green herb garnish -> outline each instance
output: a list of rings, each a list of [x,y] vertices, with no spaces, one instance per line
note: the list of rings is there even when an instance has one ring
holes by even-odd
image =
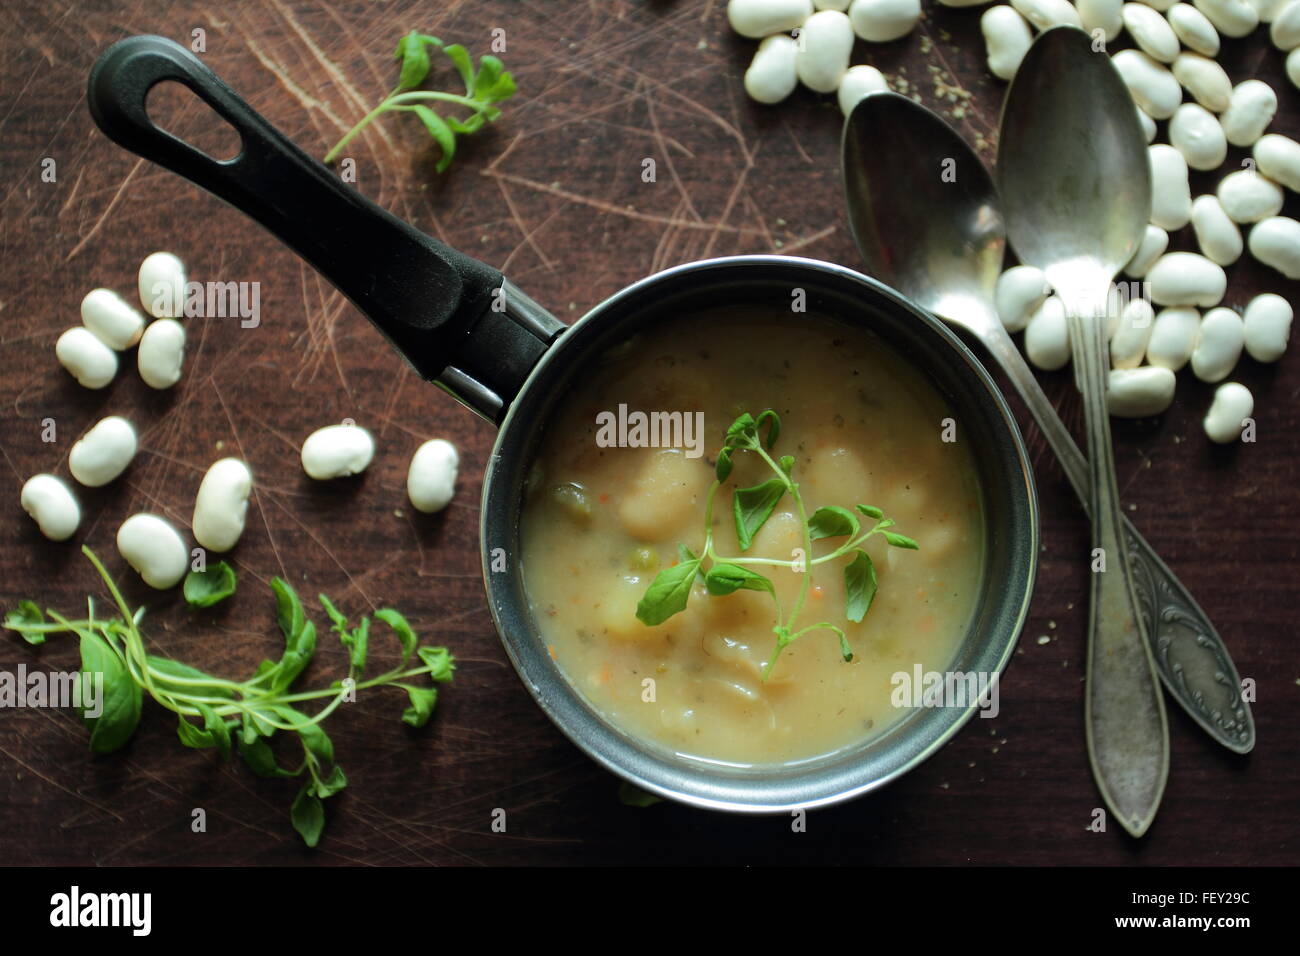
[[[334,756],[333,743],[320,725],[342,702],[369,689],[392,686],[406,691],[410,702],[401,720],[418,728],[429,720],[437,700],[437,685],[452,680],[455,660],[446,647],[422,646],[403,615],[387,607],[373,614],[396,634],[403,652],[399,665],[377,676],[365,679],[370,620],[364,616],[355,628],[324,594],[319,599],[349,656],[348,681],[313,690],[293,690],[293,684],[312,659],[316,648],[316,629],[290,585],[279,577],[270,580],[285,645],[279,660],[263,660],[249,679],[239,682],[210,675],[181,662],[147,653],[139,625],[145,609],[130,611],[115,582],[91,550],[82,548],[109,590],[121,617],[96,618],[93,598],[89,599],[86,619],[72,621],[51,610],[45,615],[33,601],[23,601],[5,617],[3,626],[18,633],[30,644],[40,644],[52,633],[75,633],[80,639],[83,674],[103,674],[103,706],[97,718],[82,713],[90,731],[90,747],[97,753],[108,753],[123,747],[138,727],[144,693],[178,716],[178,735],[185,747],[214,748],[226,759],[236,750],[252,771],[262,777],[306,778],[289,811],[293,825],[308,846],[316,846],[325,822],[323,800],[341,791],[348,782]],[[270,745],[276,735],[296,735],[302,750],[301,762],[283,766]],[[194,579],[207,595],[220,593],[225,573],[216,573],[217,587],[206,576]],[[298,707],[316,699],[326,703],[314,716],[302,712]],[[230,579],[228,593],[234,591],[233,572],[226,566]],[[186,580],[187,600],[192,585]]]
[[[838,636],[844,661],[852,661],[853,653],[843,629],[826,621],[795,628],[811,585],[811,567],[852,555],[844,570],[846,596],[845,619],[860,623],[870,608],[877,589],[877,575],[868,553],[860,547],[872,536],[880,533],[891,546],[917,550],[916,541],[890,530],[896,523],[875,506],[858,504],[855,511],[875,522],[865,533],[855,512],[838,506],[821,507],[808,517],[798,484],[793,478],[795,459],[787,455],[775,461],[769,453],[780,433],[780,418],[770,409],[756,418],[745,412],[726,430],[724,443],[718,454],[714,480],[708,492],[704,515],[704,545],[700,556],[679,544],[679,562],[658,574],[637,606],[636,617],[648,626],[658,625],[686,608],[696,576],[702,576],[709,595],[722,596],[744,589],[769,592],[776,606],[775,647],[762,672],[763,681],[768,679],[782,650],[799,637],[816,630],[829,630]],[[803,560],[718,555],[712,533],[714,503],[718,492],[731,474],[736,453],[756,453],[771,469],[775,476],[757,485],[734,490],[731,500],[737,539],[743,552],[748,550],[755,536],[787,493],[793,500],[803,531]],[[756,566],[782,567],[804,573],[799,593],[788,615],[784,615],[772,581],[752,568]],[[812,541],[839,537],[847,540],[827,554],[812,559]],[[761,434],[766,424],[766,440]]]
[[[398,85],[387,97],[344,136],[324,157],[324,163],[332,163],[351,140],[382,113],[395,111],[415,113],[442,151],[436,167],[438,173],[445,171],[455,156],[457,135],[472,134],[499,117],[501,111],[494,105],[511,97],[516,89],[512,76],[496,56],[482,55],[476,71],[470,53],[460,44],[445,45],[438,38],[412,31],[399,39],[394,58],[401,63]],[[417,89],[430,72],[429,47],[440,49],[454,64],[465,86],[465,95]],[[428,102],[440,102],[469,109],[470,113],[463,118],[441,115],[429,106]]]
[[[236,578],[234,570],[224,561],[220,561],[200,571],[190,571],[183,582],[183,594],[190,607],[200,608],[212,606],[235,593],[236,587]]]

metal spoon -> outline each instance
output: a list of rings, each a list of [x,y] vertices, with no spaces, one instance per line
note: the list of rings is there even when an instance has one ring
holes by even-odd
[[[1005,228],[993,184],[982,162],[957,132],[924,106],[896,93],[877,93],[859,103],[846,122],[842,146],[842,167],[851,229],[869,272],[951,324],[964,328],[980,340],[1020,394],[1087,512],[1089,466],[995,312],[993,298],[1005,248]],[[1240,678],[1220,635],[1186,589],[1126,518],[1124,531],[1150,645],[1166,690],[1219,744],[1244,754],[1254,747],[1255,731],[1249,704],[1242,698]]]

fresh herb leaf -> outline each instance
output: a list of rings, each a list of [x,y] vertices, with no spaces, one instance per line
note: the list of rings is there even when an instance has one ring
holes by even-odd
[[[756,431],[761,431],[763,425],[765,421],[770,422],[766,443],[767,450],[771,450],[774,446],[780,433],[781,425],[780,419],[775,411],[769,409],[762,412],[756,420]]]
[[[719,452],[715,469],[715,473],[716,477],[719,482],[725,482],[729,476],[733,468],[732,451],[731,447],[724,447]]]
[[[883,511],[879,508],[872,506],[861,504],[856,505],[857,510],[865,516],[875,519],[879,519],[883,517]]]
[[[446,647],[423,646],[418,649],[418,655],[421,660],[429,669],[429,678],[436,683],[444,683],[452,680],[455,669],[454,658]]]
[[[884,530],[883,535],[888,544],[895,547],[910,550],[919,550],[919,546],[916,541],[904,535]]]
[[[833,505],[820,508],[809,518],[808,523],[811,539],[817,540],[829,537],[850,536],[856,535],[860,529],[860,524],[857,518],[847,509]]]
[[[648,626],[656,626],[684,609],[687,605],[694,579],[701,566],[701,558],[680,561],[677,565],[661,570],[637,605],[636,617]]]
[[[90,731],[90,749],[98,754],[110,753],[122,747],[134,733],[139,723],[142,707],[142,691],[127,669],[124,659],[98,634],[89,630],[79,630],[80,642],[83,719]],[[87,700],[88,689],[93,687],[98,696],[93,708]],[[91,710],[99,710],[98,715],[92,715]],[[103,675],[98,681],[95,675]]]
[[[402,664],[406,664],[415,652],[418,643],[418,639],[406,619],[398,612],[390,608],[381,608],[374,613],[374,617],[388,625],[399,638],[403,651]]]
[[[768,519],[787,490],[787,482],[781,478],[773,478],[756,486],[736,490],[733,494],[733,510],[738,541],[743,552],[751,546],[753,537]]]
[[[190,607],[200,608],[212,606],[234,594],[236,589],[236,575],[230,565],[224,561],[219,561],[202,571],[191,570],[185,577],[183,585],[183,594]]]
[[[436,688],[428,687],[419,687],[412,685],[402,685],[408,693],[410,704],[404,711],[402,717],[403,722],[418,728],[424,726],[431,716],[436,705],[438,693]]]
[[[868,554],[863,550],[857,548],[854,559],[844,568],[844,577],[846,601],[846,618],[856,623],[861,622],[869,610],[877,590],[877,575],[873,564]]]
[[[17,607],[6,615],[4,622],[4,627],[18,631],[26,642],[37,647],[45,642],[45,634],[40,631],[29,630],[29,628],[38,627],[45,624],[46,620],[44,614],[36,603],[30,600],[21,600]]]
[[[705,581],[709,593],[715,595],[726,595],[742,589],[774,593],[774,587],[771,580],[742,566],[726,563],[715,563],[706,574]]]
[[[324,827],[325,817],[322,799],[315,794],[312,784],[308,783],[300,790],[291,807],[290,813],[292,824],[308,847],[315,847],[318,843]]]

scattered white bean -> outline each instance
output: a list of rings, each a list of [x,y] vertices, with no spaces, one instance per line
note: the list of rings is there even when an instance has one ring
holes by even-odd
[[[1004,271],[998,279],[995,290],[995,308],[1005,328],[1012,333],[1022,331],[1050,293],[1050,288],[1043,272],[1035,267],[1022,265]]]
[[[56,342],[55,350],[57,359],[77,381],[86,388],[97,389],[105,387],[113,380],[118,368],[118,358],[113,350],[85,327],[74,327],[64,332]]]
[[[1245,349],[1251,357],[1260,362],[1275,362],[1286,352],[1293,315],[1293,308],[1287,300],[1277,294],[1265,293],[1254,297],[1246,307],[1243,315],[1245,332]]]
[[[196,498],[192,521],[192,530],[196,541],[205,548],[215,552],[225,552],[233,548],[244,531],[249,497],[252,485],[252,476],[247,464],[233,457],[219,460],[210,466],[201,482]]]
[[[1112,61],[1130,91],[1136,104],[1155,120],[1163,120],[1171,117],[1182,99],[1182,87],[1169,69],[1141,51],[1129,49],[1114,54]]]
[[[1099,29],[1103,31],[1106,42],[1114,40],[1123,29],[1122,0],[1076,0],[1076,6],[1083,29],[1090,33]]]
[[[1300,222],[1288,217],[1278,216],[1261,221],[1251,229],[1247,242],[1251,254],[1260,262],[1275,269],[1290,279],[1300,279]]]
[[[85,487],[101,487],[116,479],[130,464],[137,452],[138,442],[135,429],[128,420],[120,416],[110,416],[100,420],[75,443],[69,452],[69,469],[73,477]]]
[[[787,32],[801,26],[813,13],[812,0],[728,0],[727,13],[730,26],[740,35],[755,39],[759,39],[773,34]]]
[[[1225,444],[1235,441],[1240,437],[1247,420],[1252,416],[1254,408],[1253,396],[1245,386],[1238,383],[1225,383],[1216,390],[1210,407],[1203,421],[1203,427],[1208,437],[1216,443]]]
[[[1229,106],[1220,117],[1228,142],[1234,146],[1250,147],[1261,137],[1275,115],[1277,107],[1277,97],[1272,88],[1262,81],[1252,79],[1241,82],[1233,89]]]
[[[369,431],[360,426],[339,424],[324,427],[312,433],[304,442],[301,451],[301,457],[304,470],[312,479],[323,480],[359,474],[365,470],[373,458],[375,443]]]
[[[1244,241],[1238,227],[1224,210],[1219,200],[1213,195],[1202,195],[1193,202],[1191,222],[1202,254],[1213,262],[1221,266],[1230,265],[1239,259],[1244,249]]]
[[[1244,169],[1229,174],[1220,181],[1216,193],[1227,215],[1235,222],[1242,224],[1255,223],[1277,215],[1281,211],[1284,201],[1283,189],[1275,183],[1252,169]]]
[[[1279,134],[1266,134],[1255,143],[1252,154],[1256,162],[1257,169],[1261,174],[1293,191],[1300,192],[1300,143]]]
[[[1150,365],[1167,368],[1172,372],[1180,370],[1189,360],[1194,348],[1202,317],[1197,309],[1185,307],[1163,309],[1156,317],[1147,349],[1147,360]]]
[[[1300,88],[1300,47],[1288,53],[1285,63],[1285,68],[1287,76],[1293,86]]]
[[[412,458],[409,468],[407,482],[408,497],[415,508],[423,513],[436,513],[447,506],[454,494],[459,461],[458,453],[454,445],[444,439],[435,439],[424,443],[419,447]]]
[[[1156,60],[1166,63],[1172,63],[1179,54],[1181,48],[1179,40],[1168,21],[1157,11],[1144,3],[1124,3],[1122,10],[1123,24],[1138,47]]]
[[[1155,121],[1140,108],[1135,105],[1135,111],[1142,129],[1146,143],[1150,144],[1154,142],[1157,132],[1157,127]]]
[[[119,528],[116,541],[120,554],[140,575],[147,585],[161,590],[172,587],[180,581],[188,569],[189,553],[184,541],[174,527],[164,519],[154,514],[141,513],[130,516]]]
[[[1221,66],[1214,60],[1196,53],[1179,53],[1173,63],[1172,72],[1178,81],[1200,105],[1214,112],[1223,112],[1230,106],[1233,89],[1230,78]]]
[[[1240,357],[1244,343],[1244,325],[1241,317],[1234,310],[1224,307],[1210,309],[1203,317],[1191,359],[1191,368],[1198,379],[1210,383],[1222,381],[1232,371]]]
[[[1038,368],[1050,371],[1062,368],[1070,361],[1071,349],[1068,326],[1063,304],[1057,296],[1050,296],[1030,318],[1025,330],[1024,349],[1029,360]]]
[[[1184,45],[1193,51],[1208,57],[1215,57],[1220,50],[1221,42],[1218,32],[1208,18],[1189,3],[1176,3],[1165,13],[1174,31]]]
[[[1079,27],[1081,23],[1078,12],[1068,0],[1011,0],[1011,5],[1037,29],[1043,31],[1055,26],[1068,25]]]
[[[1234,38],[1244,37],[1254,30],[1259,22],[1259,15],[1253,6],[1245,0],[1192,0],[1194,6],[1204,14],[1222,35]]]
[[[1136,252],[1124,269],[1125,274],[1133,278],[1143,279],[1151,267],[1167,250],[1169,242],[1168,232],[1158,226],[1149,224]]]
[[[1171,8],[1177,0],[1140,0],[1138,1],[1158,11],[1164,12]]]
[[[1172,404],[1176,382],[1175,374],[1168,369],[1156,366],[1146,366],[1137,368],[1113,368],[1108,375],[1106,400],[1109,413],[1113,416],[1127,418],[1149,417],[1163,413]]]
[[[853,44],[853,30],[847,15],[838,11],[826,10],[812,14],[800,29],[795,60],[798,78],[804,85],[815,92],[827,93],[835,91],[848,67]]]
[[[81,304],[81,315],[83,324],[102,341],[111,348],[120,351],[131,347],[138,341],[145,326],[145,321],[138,311],[110,289],[100,288],[87,293]]]
[[[776,34],[761,41],[743,80],[744,88],[750,97],[759,103],[770,104],[782,101],[792,93],[797,83],[796,61],[797,41],[786,34]]]
[[[1270,39],[1277,48],[1285,52],[1292,50],[1300,46],[1300,0],[1292,0],[1277,11],[1270,27]]]
[[[841,80],[838,90],[838,102],[843,115],[848,116],[856,104],[871,93],[888,91],[887,79],[877,68],[867,65],[851,66]]]
[[[963,8],[982,5],[989,2],[989,0],[937,0],[941,5],[953,8]]]
[[[80,508],[74,495],[65,482],[51,474],[39,474],[27,479],[20,492],[20,505],[33,519],[46,537],[55,541],[64,541],[76,532],[80,522]]]
[[[1173,146],[1166,144],[1156,144],[1148,147],[1152,188],[1152,208],[1150,221],[1165,230],[1176,231],[1187,225],[1190,220],[1191,200],[1188,163],[1181,153]]]
[[[165,318],[155,320],[146,329],[141,339],[137,355],[138,370],[145,383],[154,389],[164,389],[173,386],[180,380],[183,366],[186,334],[181,323],[174,319]]]
[[[1136,298],[1130,300],[1119,315],[1118,324],[1110,341],[1111,367],[1122,369],[1135,368],[1141,364],[1154,323],[1154,310],[1146,299]]]
[[[1272,22],[1278,14],[1292,0],[1247,0],[1256,9],[1260,22],[1267,24]]]
[[[1153,266],[1146,277],[1152,302],[1162,305],[1191,305],[1210,307],[1220,304],[1226,289],[1226,275],[1222,267],[1199,254],[1184,252],[1165,253]]]
[[[1218,169],[1223,163],[1227,154],[1227,141],[1217,117],[1197,103],[1183,103],[1169,121],[1168,134],[1170,143],[1182,154],[1190,168],[1200,170]]]
[[[138,289],[141,301],[148,313],[157,318],[178,318],[182,316],[185,299],[186,273],[184,265],[178,257],[169,252],[159,252],[149,255],[141,264],[138,275]]]
[[[816,10],[834,10],[842,12],[846,11],[853,0],[814,0],[814,6]]]
[[[1032,41],[1028,23],[1015,9],[1006,5],[996,5],[983,12],[980,20],[981,30],[986,42],[988,68],[993,75],[1006,81],[1013,78]]]
[[[870,42],[889,42],[911,33],[921,15],[920,0],[854,0],[847,13],[854,33],[859,37]]]

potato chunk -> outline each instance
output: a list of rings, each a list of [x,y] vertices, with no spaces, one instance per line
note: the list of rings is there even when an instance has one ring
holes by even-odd
[[[696,522],[701,522],[705,495],[712,479],[712,473],[704,458],[689,459],[682,449],[646,450],[644,460],[619,508],[619,520],[627,533],[643,541],[656,541],[681,538]]]

